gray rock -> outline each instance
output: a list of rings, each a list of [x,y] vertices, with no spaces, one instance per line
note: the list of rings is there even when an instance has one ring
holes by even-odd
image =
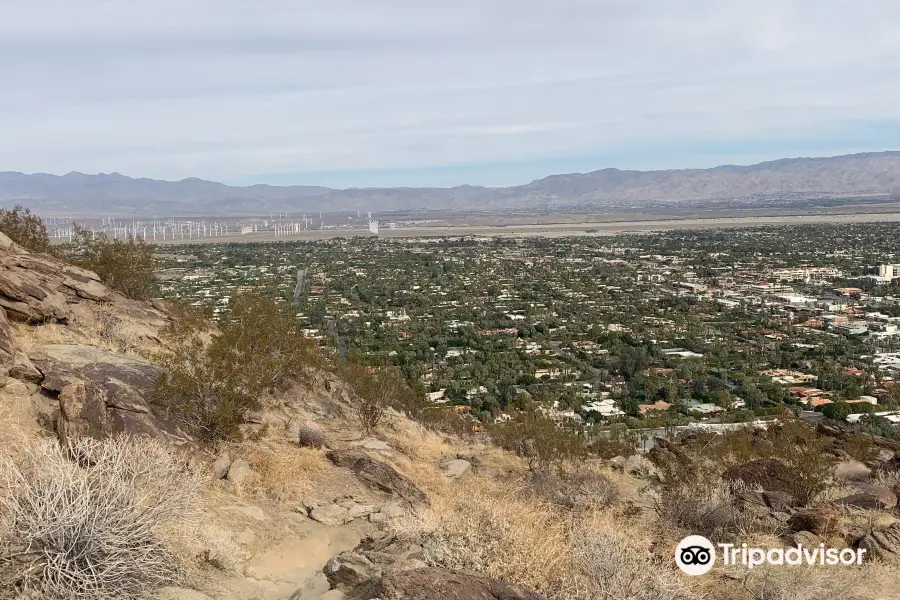
[[[387,451],[391,449],[388,442],[375,438],[369,437],[352,444],[354,446],[363,448],[367,450],[378,451]]]
[[[889,526],[874,529],[871,533],[864,536],[859,542],[859,547],[867,550],[870,557],[880,559],[889,564],[896,565],[900,565],[900,523],[894,523]]]
[[[353,551],[348,551],[338,554],[330,559],[323,570],[332,588],[342,591],[353,590],[376,580],[381,574],[379,567],[363,554]]]
[[[448,600],[452,599],[469,600],[543,600],[542,596],[513,584],[480,576],[455,573],[439,568],[426,567],[406,570],[390,569],[384,572],[378,587],[378,592],[382,600]]]
[[[232,462],[228,453],[222,453],[216,460],[213,465],[212,469],[216,479],[222,479],[227,476]]]
[[[368,516],[368,520],[372,523],[385,523],[388,519],[387,515],[382,512],[373,513]]]
[[[237,515],[258,521],[266,521],[267,517],[264,511],[259,506],[238,506],[234,505],[224,507],[224,510]]]
[[[355,519],[365,517],[373,513],[376,509],[375,505],[356,504],[348,509],[348,514],[351,519]]]
[[[237,459],[231,463],[228,470],[227,479],[235,484],[239,490],[257,480],[259,476],[244,459]]]
[[[822,538],[808,531],[801,531],[791,534],[791,540],[794,547],[801,546],[807,548],[816,548],[823,540]]]
[[[352,520],[347,510],[335,504],[327,504],[319,506],[311,511],[309,515],[312,519],[326,525],[333,526],[337,526],[342,525]]]
[[[348,468],[356,474],[359,479],[368,485],[378,490],[393,494],[411,504],[415,503],[428,504],[428,500],[424,493],[409,479],[396,471],[393,467],[381,461],[375,460],[363,453],[355,451],[341,451],[333,450],[325,454],[335,465]]]
[[[462,476],[469,471],[472,465],[469,461],[461,459],[453,459],[445,462],[443,465],[442,475],[448,479],[455,480]]]
[[[615,470],[624,471],[627,460],[624,456],[616,456],[608,460],[609,467]]]
[[[402,517],[407,515],[407,509],[399,503],[393,502],[382,507],[380,513],[384,515],[386,519],[390,519]]]

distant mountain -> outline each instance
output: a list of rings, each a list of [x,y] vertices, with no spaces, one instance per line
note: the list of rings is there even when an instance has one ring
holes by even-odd
[[[626,171],[615,169],[551,176],[523,185],[501,188],[490,188],[464,185],[450,188],[358,188],[339,190],[316,186],[280,186],[258,185],[239,187],[192,178],[174,182],[142,178],[134,179],[117,173],[90,175],[72,172],[61,176],[39,173],[0,172],[0,205],[8,206],[19,203],[44,213],[157,215],[226,215],[265,214],[271,211],[299,212],[351,210],[382,211],[416,209],[489,210],[551,206],[575,206],[600,209],[644,208],[664,204],[688,204],[700,202],[776,198],[787,201],[794,197],[826,197],[888,194],[900,189],[900,152],[889,151],[824,158],[791,158],[744,166],[727,165],[708,169],[649,171]]]

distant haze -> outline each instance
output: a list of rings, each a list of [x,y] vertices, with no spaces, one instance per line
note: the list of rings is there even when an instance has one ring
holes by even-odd
[[[501,188],[462,186],[447,188],[373,188],[336,190],[324,187],[255,185],[242,188],[193,178],[173,182],[142,178],[136,179],[115,173],[92,175],[72,173],[61,176],[0,171],[0,205],[9,206],[19,203],[46,214],[209,215],[259,215],[274,211],[297,212],[359,210],[375,212],[412,209],[453,210],[502,210],[547,207],[578,207],[591,210],[640,208],[705,201],[765,201],[774,197],[789,202],[792,198],[885,195],[900,189],[900,152],[879,152],[824,158],[794,158],[743,166],[722,166],[710,169],[647,171],[600,170],[588,173],[554,175],[527,184]]]

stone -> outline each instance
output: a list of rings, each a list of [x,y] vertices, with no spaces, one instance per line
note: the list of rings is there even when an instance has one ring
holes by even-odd
[[[724,472],[723,478],[732,483],[740,481],[746,486],[752,488],[760,488],[767,491],[776,491],[792,494],[796,489],[797,476],[793,469],[781,462],[773,459],[760,459],[734,465]]]
[[[388,442],[375,438],[369,437],[352,444],[354,446],[373,451],[388,451],[391,449]]]
[[[871,469],[861,462],[852,459],[845,460],[837,464],[835,468],[835,477],[842,480],[849,481],[860,481],[858,482],[868,481],[871,475]]]
[[[378,586],[378,595],[381,600],[545,600],[541,595],[512,584],[482,576],[459,574],[435,567],[412,569],[388,569],[382,576]]]
[[[792,531],[808,531],[819,535],[826,534],[834,530],[840,519],[840,513],[832,507],[820,507],[818,508],[806,509],[798,511],[789,517],[788,524]]]
[[[376,508],[375,505],[357,504],[348,509],[348,515],[351,519],[355,519],[365,517],[375,512]]]
[[[657,474],[657,468],[647,459],[639,454],[635,454],[627,458],[623,467],[624,472],[636,478],[647,478]]]
[[[861,493],[865,493],[872,496],[887,509],[891,509],[896,507],[898,503],[898,498],[895,491],[882,486],[870,483],[859,483],[854,487]]]
[[[417,503],[428,504],[428,500],[424,493],[411,481],[386,463],[372,458],[361,452],[341,450],[327,451],[326,456],[337,466],[349,468],[363,482],[375,489],[395,495],[411,504]]]
[[[886,527],[875,528],[871,533],[864,536],[859,542],[859,548],[863,548],[867,550],[870,558],[877,558],[891,565],[900,565],[900,523],[894,523]]]
[[[304,498],[301,499],[297,510],[306,514],[308,514],[314,509],[318,507],[321,503],[320,501],[312,498]]]
[[[232,506],[227,506],[223,507],[224,510],[236,515],[262,522],[267,520],[267,517],[265,513],[260,507],[248,505],[246,506],[238,506],[234,505]]]
[[[627,461],[626,457],[620,456],[616,456],[608,460],[608,466],[614,470],[624,471],[625,465]]]
[[[334,503],[341,507],[349,510],[349,509],[357,504],[352,496],[343,496],[334,499]]]
[[[333,589],[344,591],[356,590],[357,595],[359,587],[375,581],[381,574],[379,567],[363,554],[355,551],[345,551],[329,559],[323,571]]]
[[[442,463],[442,474],[446,479],[455,480],[466,474],[470,470],[472,465],[469,461],[461,459],[452,459]]]
[[[63,344],[38,346],[28,356],[42,375],[40,385],[45,391],[60,396],[60,417],[57,424],[57,431],[63,443],[73,435],[86,435],[97,438],[121,434],[131,436],[146,435],[179,447],[194,446],[194,440],[175,424],[153,413],[147,400],[162,369],[148,361],[135,357],[117,354],[89,346]]]
[[[251,484],[259,478],[259,476],[244,459],[236,459],[229,467],[226,478],[233,483],[239,490],[246,486]]]
[[[385,523],[388,519],[387,515],[381,512],[373,513],[368,516],[368,520],[372,523]]]
[[[382,507],[380,512],[388,519],[399,518],[407,515],[408,512],[406,508],[399,503],[393,502]]]
[[[337,526],[342,525],[352,520],[347,510],[335,504],[327,504],[316,507],[309,514],[310,518],[323,524],[331,526]]]
[[[216,479],[224,479],[227,475],[232,462],[228,453],[223,453],[217,458],[212,467],[213,473]]]
[[[761,494],[766,505],[774,511],[779,512],[790,512],[793,507],[797,505],[797,501],[794,496],[785,492],[777,491],[765,491]]]
[[[866,492],[860,492],[838,499],[833,502],[834,505],[869,510],[883,510],[891,508],[884,503],[880,497],[874,494]],[[895,497],[892,504],[896,505],[896,499]]]
[[[330,590],[321,595],[320,600],[344,600],[347,598],[345,594],[338,590]]]

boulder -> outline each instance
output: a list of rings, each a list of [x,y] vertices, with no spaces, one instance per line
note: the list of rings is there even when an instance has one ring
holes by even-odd
[[[859,492],[868,494],[876,498],[879,503],[883,504],[886,509],[891,509],[897,506],[898,502],[898,498],[895,491],[882,486],[869,483],[860,483],[855,486]]]
[[[882,498],[874,494],[866,492],[859,492],[836,500],[832,503],[837,506],[870,510],[884,510],[890,507],[883,502]],[[894,504],[896,504],[896,498],[894,498]]]
[[[216,479],[222,479],[226,477],[232,462],[228,453],[223,453],[215,461],[212,468],[214,475]]]
[[[782,492],[792,494],[796,489],[796,475],[794,470],[779,461],[772,459],[762,459],[734,465],[724,472],[723,478],[732,483],[740,481],[745,485],[752,488],[758,487],[764,490]]]
[[[396,471],[393,467],[382,461],[376,460],[361,452],[345,450],[333,450],[325,454],[335,465],[348,468],[356,474],[358,478],[368,485],[378,490],[392,494],[412,504],[417,503],[428,504],[428,500],[424,493],[410,480]]]
[[[380,600],[545,600],[539,594],[505,582],[481,576],[458,574],[442,569],[433,567],[410,569],[390,569],[384,572],[377,588]]]
[[[442,463],[442,474],[446,479],[455,480],[459,478],[469,471],[472,465],[468,460],[458,459],[454,459],[448,460]]]
[[[656,467],[647,459],[641,455],[635,454],[628,457],[623,467],[624,472],[636,478],[647,478],[658,474]]]
[[[665,438],[655,437],[653,438],[654,445],[647,454],[647,458],[658,468],[668,475],[676,473],[690,466],[691,460],[683,450]]]
[[[64,441],[73,435],[85,435],[99,437],[122,434],[132,436],[146,435],[180,446],[193,444],[191,438],[172,422],[154,414],[147,401],[162,370],[148,361],[135,357],[112,353],[94,347],[77,345],[41,345],[28,355],[40,375],[40,386],[49,393],[59,395],[60,411],[57,427],[60,439]]]
[[[620,471],[624,471],[627,460],[624,456],[616,456],[608,460],[608,464],[611,469]]]
[[[352,520],[348,510],[335,504],[324,504],[311,510],[309,514],[310,518],[323,524],[331,526],[337,526],[342,525]]]
[[[254,471],[248,462],[242,459],[237,459],[230,464],[226,477],[227,480],[233,483],[238,489],[242,489],[259,479],[259,474]]]
[[[368,516],[376,511],[376,505],[367,504],[356,504],[348,509],[348,514],[349,518],[354,519],[360,518]]]
[[[832,507],[821,507],[817,508],[800,510],[793,514],[787,522],[792,531],[808,531],[819,535],[826,534],[834,530],[840,519],[840,513]]]
[[[367,557],[361,553],[354,551],[345,551],[331,558],[324,567],[323,571],[332,588],[344,592],[355,590],[360,587],[369,585],[374,586],[375,581],[381,576],[381,569]]]
[[[389,443],[383,440],[371,437],[367,437],[362,440],[353,443],[352,445],[366,450],[379,451],[389,451],[390,447]]]
[[[874,529],[870,534],[864,536],[859,542],[859,548],[863,548],[867,550],[870,558],[878,558],[889,564],[896,565],[900,565],[900,523],[894,523],[889,526]]]

